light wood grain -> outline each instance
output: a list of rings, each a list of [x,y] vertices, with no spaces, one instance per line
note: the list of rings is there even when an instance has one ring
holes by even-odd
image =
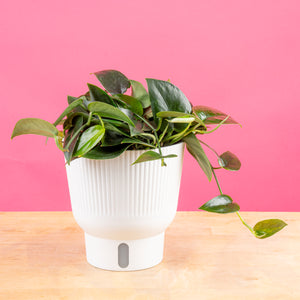
[[[265,240],[257,240],[241,224],[236,215],[218,215],[201,212],[178,212],[174,221],[167,231],[166,237],[165,258],[161,264],[151,269],[134,272],[116,272],[106,271],[92,267],[86,262],[83,233],[74,220],[70,212],[0,212],[0,299],[20,299],[24,300],[47,299],[137,299],[185,299],[216,299],[220,300],[249,299],[300,299],[300,213],[242,213],[246,220],[253,224],[262,219],[275,217],[284,219],[289,225],[277,235]]]

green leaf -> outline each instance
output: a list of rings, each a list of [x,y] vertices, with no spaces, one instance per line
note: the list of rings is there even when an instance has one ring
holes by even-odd
[[[139,163],[150,161],[162,159],[167,158],[173,158],[178,156],[174,154],[166,155],[167,156],[163,156],[156,152],[149,150],[151,151],[147,151],[140,155],[137,159],[132,165]]]
[[[157,114],[158,112],[167,111],[175,111],[190,114],[192,110],[192,106],[186,97],[180,89],[174,85],[169,82],[160,80],[152,79],[146,79],[148,85],[148,89],[150,98],[153,115],[155,122],[158,123]]]
[[[193,107],[194,114],[195,112],[199,118],[206,124],[218,124],[224,120],[228,115],[216,109],[205,106],[197,106]],[[234,120],[234,119],[230,117],[223,123],[226,124],[240,124]]]
[[[230,213],[234,212],[239,211],[240,208],[238,204],[232,202],[232,200],[230,196],[226,195],[222,194],[224,195],[220,195],[210,200],[200,207],[199,209],[204,210],[209,212],[222,213],[222,214],[226,213]]]
[[[104,126],[106,130],[114,131],[119,134],[122,135],[127,136],[125,137],[129,137],[131,136],[127,133],[129,132],[125,132],[121,129],[124,129],[124,127],[121,126],[125,124],[121,122],[119,124],[117,123],[116,124],[111,122],[113,120],[109,120],[105,119],[104,122]],[[128,125],[126,128],[127,129],[128,129]],[[118,122],[120,121],[116,121]]]
[[[184,117],[179,117],[173,118],[167,121],[171,123],[176,123],[180,124],[181,123],[185,124],[189,124],[195,121],[195,117],[183,116]]]
[[[279,219],[268,219],[259,222],[255,225],[253,229],[256,237],[260,239],[263,239],[269,237],[273,235],[288,225],[283,221]]]
[[[67,96],[67,100],[69,105],[73,102],[78,99],[77,97],[69,96]]]
[[[118,108],[115,107],[106,103],[98,102],[93,102],[88,105],[88,108],[90,112],[94,112],[98,113],[101,117],[105,117],[115,119],[121,121],[123,121],[134,126],[134,124],[131,119]]]
[[[157,113],[157,117],[163,118],[167,118],[169,117],[173,118],[180,117],[194,117],[194,115],[181,112],[173,111],[162,111]]]
[[[130,131],[130,135],[133,136],[135,136],[140,135],[144,133],[143,128],[143,123],[140,121],[134,121],[135,127],[131,126],[129,126]]]
[[[102,102],[115,106],[115,104],[112,98],[103,90],[97,86],[91,84],[87,84],[89,89],[90,96],[90,100],[93,101],[97,101]]]
[[[121,100],[127,104],[129,108],[132,112],[137,114],[138,115],[142,116],[143,114],[143,107],[139,100],[131,96],[120,94],[118,94],[114,96],[118,98],[117,99]]]
[[[81,99],[76,99],[78,100],[73,101],[63,112],[54,123],[53,125],[56,126],[58,125],[60,121],[76,107],[83,103],[83,100]]]
[[[218,160],[220,166],[225,169],[228,170],[236,171],[240,169],[241,165],[241,163],[237,156],[229,151],[224,152],[226,153],[221,154]]]
[[[64,146],[66,150],[66,146],[71,140],[72,137],[73,139],[66,152],[64,152],[64,155],[67,162],[69,164],[73,156],[73,153],[78,140],[80,135],[80,133],[79,129],[82,127],[84,118],[83,117],[82,115],[79,115],[74,118],[74,126],[68,130],[65,136],[64,142]]]
[[[102,140],[102,142],[101,146],[103,147],[119,145],[121,144],[125,137],[124,135],[117,132],[113,130],[108,130],[106,127],[105,134]]]
[[[193,133],[191,133],[183,138],[183,141],[186,143],[187,149],[194,158],[195,158],[207,177],[210,182],[212,178],[212,170],[211,165],[199,141]]]
[[[132,96],[140,101],[144,109],[150,106],[151,105],[150,98],[148,93],[144,87],[140,82],[134,80],[130,80],[131,85],[132,89]]]
[[[121,94],[125,93],[128,88],[130,87],[130,82],[126,76],[120,72],[115,70],[103,70],[105,71],[101,71],[94,73],[103,86],[107,91],[113,95],[116,94]]]
[[[105,128],[100,125],[94,125],[83,132],[78,141],[78,145],[74,154],[74,156],[82,156],[93,148],[100,142],[103,137],[105,133]]]
[[[58,131],[56,127],[52,124],[44,120],[35,118],[24,118],[26,119],[22,119],[17,122],[13,131],[11,138],[12,139],[17,136],[27,134],[31,134],[40,135],[53,138],[58,135]]]
[[[77,117],[82,117],[84,121],[87,121],[89,117],[90,116],[86,113],[78,112],[74,112],[76,113],[69,114],[66,120],[65,120],[63,125],[64,131],[69,130],[75,124],[73,124],[77,119]]]
[[[99,145],[94,148],[88,152],[84,155],[83,156],[84,158],[93,159],[97,159],[101,160],[106,159],[111,159],[115,158],[119,156],[131,146],[131,144],[123,144],[125,145],[120,145],[108,147],[100,147]]]

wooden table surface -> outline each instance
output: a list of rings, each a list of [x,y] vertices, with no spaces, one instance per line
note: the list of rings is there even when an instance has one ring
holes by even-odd
[[[268,213],[246,212],[241,214],[250,224],[254,224],[259,220],[267,218],[283,218],[289,225],[275,236],[262,240],[255,239],[240,222],[236,214],[220,215],[203,212],[179,212],[166,234],[165,258],[161,264],[150,269],[133,272],[118,272],[106,271],[93,267],[86,262],[83,233],[74,220],[70,212],[1,212],[0,217],[0,299],[20,299],[24,300],[47,299],[115,299],[119,300],[128,299],[196,299],[240,300],[249,299],[300,299],[300,213]]]

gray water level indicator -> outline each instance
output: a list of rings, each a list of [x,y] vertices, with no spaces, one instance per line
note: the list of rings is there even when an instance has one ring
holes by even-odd
[[[118,263],[121,268],[126,268],[129,264],[129,246],[125,243],[121,243],[118,247]]]

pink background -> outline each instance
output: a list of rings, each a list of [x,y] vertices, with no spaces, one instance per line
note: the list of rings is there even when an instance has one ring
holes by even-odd
[[[224,191],[240,204],[241,210],[276,211],[297,211],[300,207],[298,188],[299,182],[299,143],[300,17],[300,1],[275,0],[255,1],[228,0],[224,1],[178,1],[174,0],[130,1],[80,1],[76,0],[68,1],[55,0],[49,1],[15,0],[0,3],[1,85],[1,187],[0,210],[70,210],[70,205],[63,156],[51,140],[45,146],[45,138],[34,136],[19,137],[11,142],[10,137],[16,120],[26,117],[38,117],[53,122],[66,105],[66,95],[78,96],[86,91],[86,82],[98,83],[89,73],[109,68],[120,70],[130,78],[142,81],[147,76],[171,81],[180,87],[194,105],[200,104],[219,108],[242,123],[243,128],[236,126],[226,126],[204,139],[220,153],[230,150],[238,155],[242,162],[242,169],[238,172],[219,171],[219,178]],[[208,183],[195,161],[187,154],[185,158],[179,206],[179,210],[194,210],[218,193],[215,182]]]

